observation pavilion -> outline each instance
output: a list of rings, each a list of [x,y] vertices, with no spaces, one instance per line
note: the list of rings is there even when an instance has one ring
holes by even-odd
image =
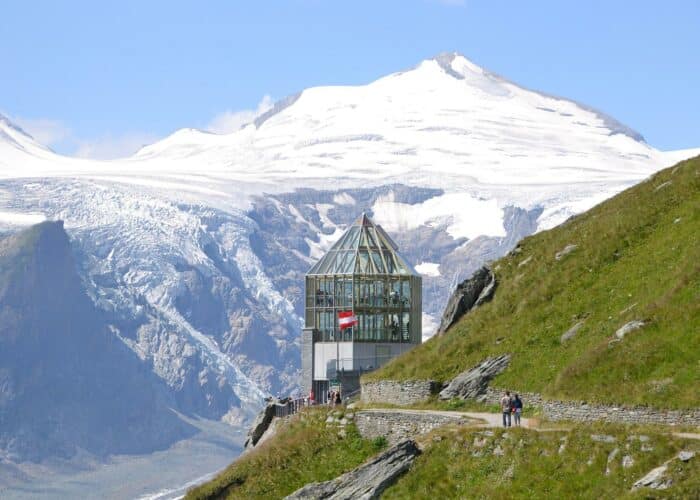
[[[382,228],[363,213],[332,247],[305,275],[305,327],[302,334],[302,387],[306,395],[313,389],[316,401],[325,401],[327,392],[340,386],[344,395],[359,388],[359,379],[361,374],[378,368],[394,357],[421,343],[421,314],[422,298],[421,277],[398,252],[397,246]]]

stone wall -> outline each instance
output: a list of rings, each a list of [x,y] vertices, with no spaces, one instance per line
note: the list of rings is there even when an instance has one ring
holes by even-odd
[[[646,407],[606,406],[589,404],[584,402],[568,401],[544,400],[540,394],[518,392],[525,406],[539,407],[544,417],[554,421],[567,420],[585,422],[603,421],[613,423],[684,425],[700,426],[700,409],[684,410],[663,410]],[[492,404],[498,404],[504,393],[503,389],[488,388],[482,401]]]
[[[401,405],[411,405],[423,401],[439,391],[440,385],[433,381],[425,380],[402,381],[382,380],[381,381],[361,382],[361,403],[377,403]]]
[[[544,417],[554,421],[568,420],[583,422],[601,421],[615,423],[681,425],[700,426],[700,408],[685,410],[666,410],[643,407],[609,406],[589,404],[585,402],[546,400],[540,394],[520,392],[525,405],[540,408]],[[398,381],[385,380],[381,381],[363,382],[361,386],[361,403],[391,404],[407,406],[423,402],[441,389],[440,384],[430,380]],[[504,390],[488,387],[485,394],[476,399],[491,404],[498,404]]]
[[[390,444],[395,444],[404,439],[427,433],[436,428],[450,423],[471,422],[471,420],[458,414],[449,414],[449,412],[433,413],[418,411],[386,409],[388,410],[362,410],[355,413],[354,420],[359,432],[364,438],[373,439],[377,437],[384,436]]]

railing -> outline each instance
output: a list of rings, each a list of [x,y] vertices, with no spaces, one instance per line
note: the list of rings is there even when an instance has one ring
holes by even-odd
[[[360,374],[372,371],[382,366],[395,357],[397,355],[376,355],[371,357],[341,358],[336,360],[332,359],[326,367],[326,376],[329,378],[336,378],[344,372],[357,372]]]
[[[307,398],[298,398],[294,399],[289,399],[285,402],[275,403],[275,417],[284,417],[295,414],[305,407],[309,406],[309,402]]]
[[[411,342],[410,334],[408,324],[401,327],[374,328],[370,330],[363,330],[358,327],[348,328],[344,330],[337,328],[329,328],[317,330],[315,334],[314,340],[318,342],[336,342],[340,341],[367,342],[404,343]]]

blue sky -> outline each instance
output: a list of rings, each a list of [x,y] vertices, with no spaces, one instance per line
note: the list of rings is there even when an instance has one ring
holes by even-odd
[[[64,1],[6,2],[0,9],[0,110],[60,152],[99,157],[119,156],[183,127],[223,129],[249,117],[259,107],[309,86],[335,84],[363,84],[391,72],[408,68],[442,51],[459,51],[476,63],[525,86],[581,101],[608,113],[642,133],[650,144],[661,149],[700,147],[700,1],[681,1],[495,2],[466,0],[360,1],[347,2],[311,0],[239,2],[233,1]]]

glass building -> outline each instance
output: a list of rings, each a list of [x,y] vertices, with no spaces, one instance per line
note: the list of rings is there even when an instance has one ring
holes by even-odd
[[[421,277],[398,252],[397,246],[381,227],[375,224],[363,213],[332,247],[308,272],[305,279],[305,326],[302,338],[302,358],[303,388],[307,394],[313,388],[317,398],[322,400],[330,385],[342,384],[344,392],[359,388],[359,376],[364,372],[375,369],[394,357],[421,342]],[[341,330],[338,324],[339,312],[353,312],[358,321],[355,326]]]

